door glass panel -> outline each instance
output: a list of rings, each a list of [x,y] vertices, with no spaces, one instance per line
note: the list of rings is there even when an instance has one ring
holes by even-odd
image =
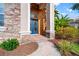
[[[38,23],[37,19],[32,19],[31,17],[31,24],[30,22],[31,27],[30,25],[31,33],[32,34],[37,34],[38,32]]]

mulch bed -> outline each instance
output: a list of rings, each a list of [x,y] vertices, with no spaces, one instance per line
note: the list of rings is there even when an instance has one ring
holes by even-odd
[[[38,44],[34,42],[31,43],[22,45],[21,45],[12,51],[6,51],[2,49],[0,49],[0,55],[3,56],[1,55],[6,56],[25,56],[30,54],[37,50],[38,46]]]

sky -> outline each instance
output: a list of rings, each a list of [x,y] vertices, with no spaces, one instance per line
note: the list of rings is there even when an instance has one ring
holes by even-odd
[[[59,13],[64,15],[68,15],[68,17],[70,17],[72,19],[78,18],[79,14],[79,13],[76,9],[75,11],[70,8],[73,6],[73,3],[58,3],[60,4],[56,4],[55,8],[59,11]]]

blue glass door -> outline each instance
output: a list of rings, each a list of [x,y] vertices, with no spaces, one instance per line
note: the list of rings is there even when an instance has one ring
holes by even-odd
[[[31,27],[30,25],[31,34],[37,34],[38,32],[38,23],[37,19],[31,19],[31,24],[30,22]]]

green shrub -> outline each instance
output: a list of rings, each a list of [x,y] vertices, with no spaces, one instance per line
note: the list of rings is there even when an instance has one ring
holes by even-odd
[[[75,55],[79,55],[79,44],[75,43],[73,43],[71,44],[72,48],[71,52],[75,54]]]
[[[7,39],[9,40],[3,41],[3,42],[0,46],[2,47],[0,48],[6,49],[4,50],[10,51],[18,47],[16,46],[19,46],[19,43],[17,39],[13,38],[11,39]]]
[[[79,37],[79,30],[73,27],[65,27],[64,29],[62,26],[56,34],[60,36],[62,40],[63,39],[68,39],[69,41],[69,39],[74,41],[75,40]]]

